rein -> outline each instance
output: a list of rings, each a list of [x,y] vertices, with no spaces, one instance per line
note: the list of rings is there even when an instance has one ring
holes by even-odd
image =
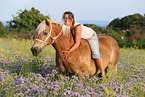
[[[61,30],[57,36],[56,37],[52,37],[51,34],[52,30],[51,32],[52,28],[51,21],[50,24],[50,29],[49,33],[50,33],[44,41],[43,41],[39,39],[34,39],[45,44],[45,45],[49,44],[46,42],[49,37],[52,39],[51,45],[52,44],[53,44],[55,40],[59,37],[62,31],[62,28]]]

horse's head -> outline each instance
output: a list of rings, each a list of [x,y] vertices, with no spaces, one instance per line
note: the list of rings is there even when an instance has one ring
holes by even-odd
[[[52,28],[52,24],[51,21],[46,19],[47,20],[41,21],[39,18],[38,20],[40,23],[36,29],[35,31],[37,34],[37,38],[34,42],[34,44],[31,49],[33,55],[36,56],[37,56],[46,45],[51,44],[55,41],[55,40],[61,33],[62,32],[61,27],[56,27],[60,29],[58,30],[57,28],[57,30],[54,28]]]

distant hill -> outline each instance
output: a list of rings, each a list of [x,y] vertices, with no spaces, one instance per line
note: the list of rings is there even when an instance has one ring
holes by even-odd
[[[80,23],[83,24],[94,24],[98,26],[105,27],[110,24],[108,23],[110,22],[106,21],[101,20],[103,21],[95,20],[77,20],[79,21],[75,21]],[[8,21],[2,21],[2,22],[4,25],[5,26],[8,24],[6,22]]]
[[[94,24],[98,26],[105,27],[110,24],[108,23],[110,22],[106,21],[101,20],[103,21],[99,20],[101,21],[97,20],[77,20],[79,21],[75,21],[80,23],[83,24]]]

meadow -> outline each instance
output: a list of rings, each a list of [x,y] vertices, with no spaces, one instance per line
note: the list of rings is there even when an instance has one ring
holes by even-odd
[[[55,62],[55,51],[52,46],[47,46],[47,47],[43,49],[39,56],[35,57],[32,54],[30,50],[30,49],[32,45],[34,43],[28,40],[16,40],[4,39],[0,39],[0,96],[3,97],[145,97],[145,50],[143,49],[138,49],[133,47],[131,48],[120,48],[120,55],[119,60],[117,64],[117,70],[118,68],[117,75],[114,77],[108,77],[101,79],[97,77],[97,75],[90,76],[88,75],[85,76],[84,81],[79,81],[77,76],[69,77],[65,77],[61,79],[59,78]]]

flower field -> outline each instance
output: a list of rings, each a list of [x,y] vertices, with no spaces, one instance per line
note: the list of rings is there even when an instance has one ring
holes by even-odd
[[[3,97],[101,97],[145,97],[145,50],[138,49],[132,48],[121,48],[120,51],[120,55],[119,60],[117,64],[117,69],[118,69],[116,77],[107,77],[103,79],[99,79],[96,75],[90,76],[86,75],[84,79],[84,81],[79,81],[77,76],[73,76],[72,78],[68,77],[65,77],[61,79],[59,78],[55,62],[55,51],[52,46],[48,46],[45,48],[43,50],[39,55],[40,56],[35,57],[32,55],[30,49],[33,43],[27,40],[23,40],[19,41],[15,40],[1,39],[0,42],[0,96]]]

